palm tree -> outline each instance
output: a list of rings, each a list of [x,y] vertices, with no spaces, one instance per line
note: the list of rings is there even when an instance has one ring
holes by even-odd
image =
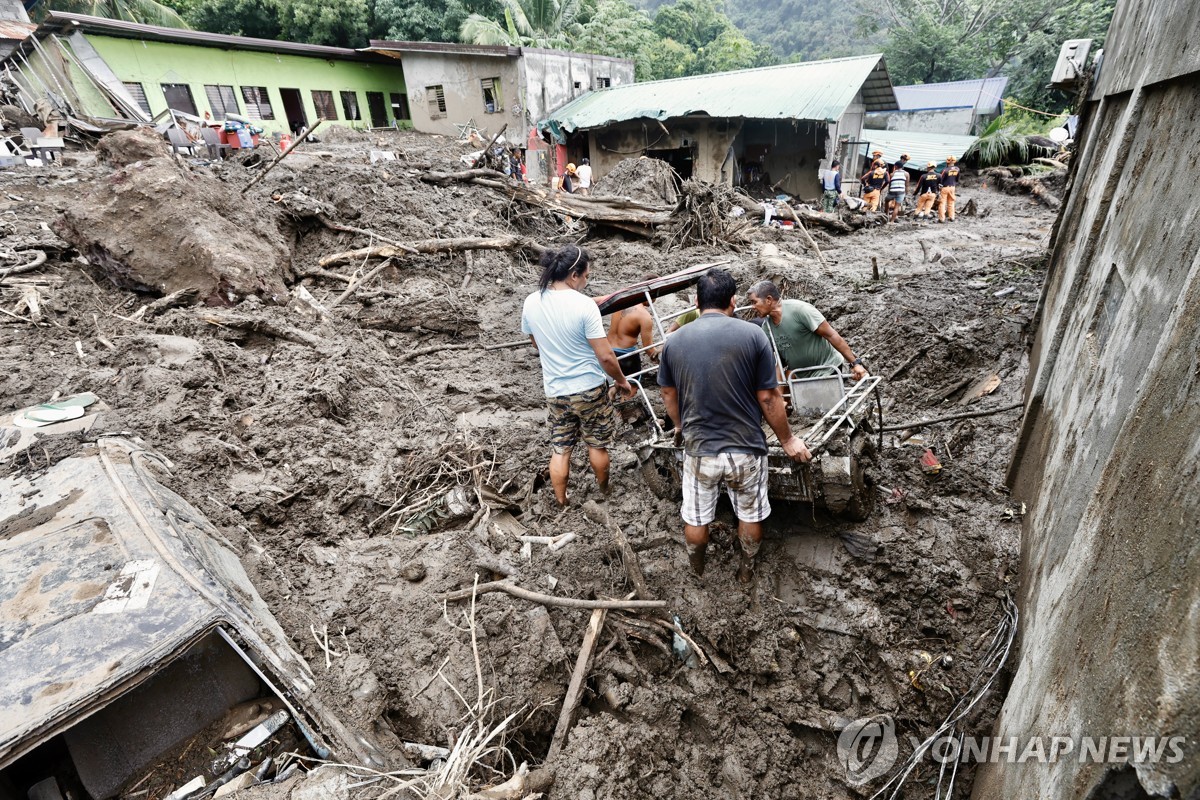
[[[574,21],[579,10],[580,0],[500,0],[504,15],[504,24],[475,13],[470,15],[462,24],[460,35],[462,41],[475,44],[544,47],[549,48],[569,47],[571,38],[579,34],[582,27]]]
[[[49,0],[49,3],[39,3],[44,11],[57,11],[82,14],[131,22],[187,29],[188,25],[176,10],[156,0]]]

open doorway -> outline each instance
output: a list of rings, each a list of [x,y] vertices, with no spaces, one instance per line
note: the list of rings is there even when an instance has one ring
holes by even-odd
[[[678,174],[685,181],[693,176],[695,152],[693,146],[670,149],[646,150],[646,156],[667,162]]]
[[[289,129],[294,135],[308,126],[304,110],[302,97],[299,89],[280,88],[280,94]]]

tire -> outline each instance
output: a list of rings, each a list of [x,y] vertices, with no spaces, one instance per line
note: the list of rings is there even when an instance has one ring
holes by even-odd
[[[648,458],[642,461],[640,468],[643,481],[655,496],[661,499],[678,502],[682,499],[681,477],[679,466],[672,451],[655,449]]]
[[[851,496],[842,515],[855,521],[864,521],[870,516],[874,509],[876,501],[874,482],[869,476],[868,469],[874,461],[875,447],[869,430],[861,427],[851,435],[850,452]]]

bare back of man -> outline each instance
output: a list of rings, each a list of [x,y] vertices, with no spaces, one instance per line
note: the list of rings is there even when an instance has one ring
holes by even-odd
[[[616,312],[612,317],[608,333],[608,340],[619,360],[624,374],[631,375],[641,370],[641,357],[635,351],[652,343],[654,322],[647,306],[643,304]],[[657,348],[647,351],[652,359],[657,357]]]

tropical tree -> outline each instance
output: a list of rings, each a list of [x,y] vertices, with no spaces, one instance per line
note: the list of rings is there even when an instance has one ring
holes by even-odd
[[[138,23],[180,28],[189,27],[178,11],[166,4],[152,0],[54,0],[32,11],[35,19],[39,16],[38,11],[56,11],[89,15]]]
[[[580,7],[580,0],[500,0],[503,23],[478,13],[470,14],[463,23],[460,32],[462,41],[477,44],[563,48],[570,47],[572,39],[582,34],[582,27],[576,20]]]
[[[658,78],[651,68],[651,61],[655,51],[663,42],[654,31],[652,21],[646,13],[636,9],[626,0],[602,0],[572,45],[578,51],[631,59],[635,61],[635,73],[637,80],[643,81]]]

